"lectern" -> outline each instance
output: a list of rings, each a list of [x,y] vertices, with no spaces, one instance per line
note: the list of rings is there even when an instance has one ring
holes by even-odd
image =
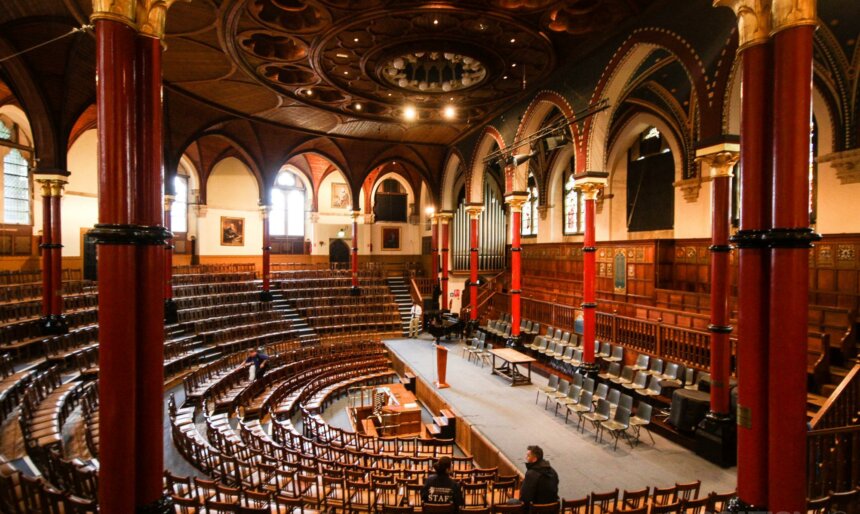
[[[443,346],[437,344],[435,345],[437,362],[437,375],[438,379],[436,383],[435,382],[436,387],[440,389],[450,387],[446,382],[446,377],[447,359],[448,349]]]

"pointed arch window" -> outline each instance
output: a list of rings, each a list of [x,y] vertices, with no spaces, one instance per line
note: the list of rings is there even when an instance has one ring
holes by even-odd
[[[305,189],[303,184],[293,172],[283,170],[278,176],[271,193],[272,206],[269,219],[269,230],[271,236],[304,236],[305,198]]]
[[[189,179],[187,175],[182,174],[182,169],[174,178],[174,200],[170,210],[171,222],[171,230],[175,233],[187,233],[188,229],[188,203]]]
[[[569,235],[582,234],[584,230],[583,220],[584,204],[584,196],[579,191],[575,189],[574,171],[567,171],[564,187],[563,231],[564,235]]]
[[[30,224],[30,186],[28,174],[28,165],[27,161],[18,149],[11,149],[3,159],[3,190],[4,222],[11,224]]]
[[[536,236],[538,233],[538,212],[539,194],[535,178],[531,173],[528,178],[527,189],[528,195],[522,211],[521,235],[526,236]]]

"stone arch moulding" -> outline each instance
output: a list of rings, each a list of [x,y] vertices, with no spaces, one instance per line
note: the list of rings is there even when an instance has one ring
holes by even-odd
[[[441,199],[440,206],[440,210],[456,210],[456,196],[455,185],[459,177],[463,172],[465,164],[462,156],[458,150],[454,149],[449,154],[444,164],[442,178],[440,195]]]
[[[568,120],[573,119],[575,113],[567,99],[557,92],[548,90],[541,90],[528,106],[517,131],[513,144],[533,134],[539,130],[543,121],[553,108],[557,108]],[[513,184],[527,184],[529,169],[529,161],[518,166],[514,172]],[[576,124],[572,124],[568,126],[574,147],[579,147],[577,143],[579,134]],[[527,153],[534,148],[530,146],[528,151],[521,150],[514,153]],[[541,190],[547,189],[544,185]]]
[[[473,153],[466,181],[466,195],[467,203],[483,203],[484,158],[490,153],[494,143],[503,151],[506,147],[505,141],[497,129],[491,125],[487,125],[484,129],[480,137]]]
[[[670,52],[677,58],[689,77],[695,101],[700,111],[697,119],[702,137],[712,136],[708,132],[721,130],[722,105],[715,105],[713,101],[707,101],[706,84],[709,79],[703,63],[691,44],[686,41],[679,35],[667,29],[649,27],[638,29],[628,36],[611,58],[597,84],[590,100],[590,105],[595,105],[602,99],[608,99],[609,108],[597,113],[585,121],[582,137],[586,146],[585,169],[602,170],[607,167],[608,139],[611,120],[625,91],[625,86],[638,68],[651,52],[659,48]],[[722,68],[731,64],[729,60],[719,62],[717,68]],[[729,43],[737,38],[730,36]]]

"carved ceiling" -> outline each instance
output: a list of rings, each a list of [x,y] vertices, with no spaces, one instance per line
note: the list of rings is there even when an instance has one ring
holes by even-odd
[[[638,11],[647,0],[570,0],[563,2],[532,0],[477,0],[442,3],[383,0],[196,0],[190,3],[175,2],[168,17],[164,78],[174,89],[233,113],[319,133],[342,136],[419,143],[448,144],[531,92],[588,38]],[[415,121],[404,120],[404,108],[414,107]],[[78,0],[82,8],[89,0]]]

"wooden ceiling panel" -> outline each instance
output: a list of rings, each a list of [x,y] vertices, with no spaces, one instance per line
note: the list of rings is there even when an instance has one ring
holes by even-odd
[[[220,49],[214,48],[183,38],[169,38],[168,43],[169,51],[165,54],[164,65],[164,79],[175,84],[182,84],[187,82],[214,81],[225,78],[233,72],[233,65],[229,59]],[[213,88],[212,93],[217,94],[221,86]]]

